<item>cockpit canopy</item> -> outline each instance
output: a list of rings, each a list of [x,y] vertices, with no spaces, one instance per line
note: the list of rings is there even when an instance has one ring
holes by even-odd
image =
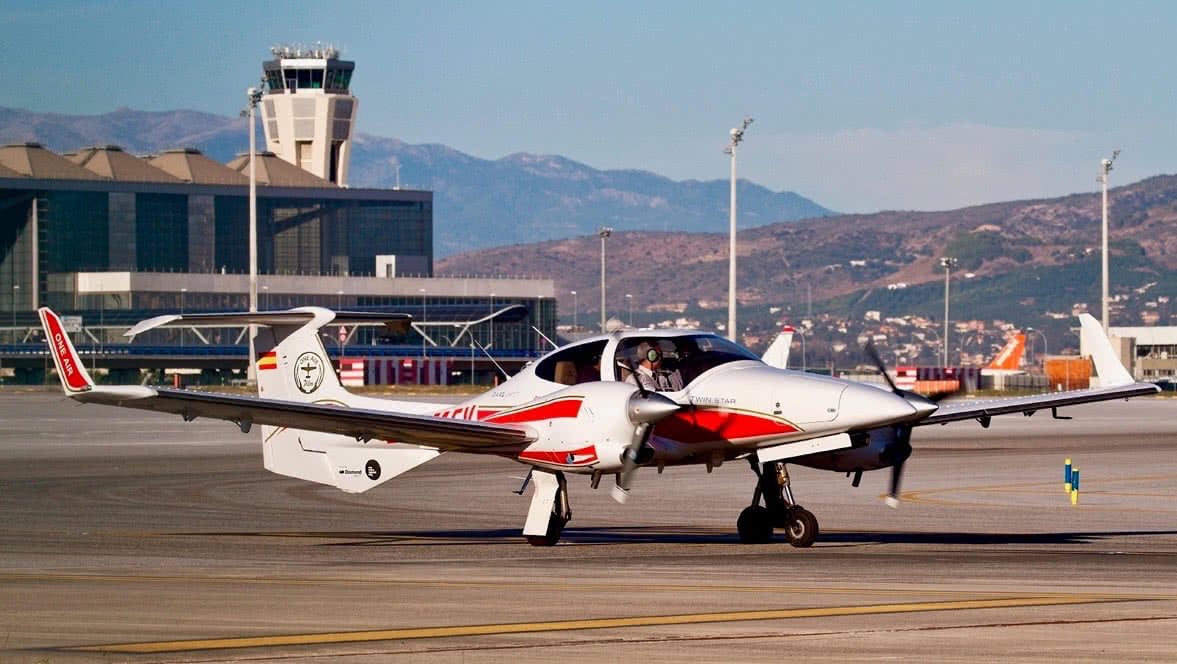
[[[758,357],[746,349],[724,338],[708,333],[666,334],[653,333],[632,334],[618,338],[599,338],[563,347],[537,362],[534,372],[537,377],[560,384],[571,385],[591,381],[622,381],[640,364],[644,355],[654,353],[661,357],[661,370],[679,373],[684,386],[711,368],[734,361],[748,360],[761,361]]]

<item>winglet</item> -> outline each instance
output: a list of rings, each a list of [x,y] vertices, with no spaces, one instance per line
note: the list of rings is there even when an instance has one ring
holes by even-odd
[[[38,311],[50,350],[65,392],[69,395],[78,394],[90,391],[94,385],[66,332],[59,316],[49,308],[43,307]]]
[[[1089,314],[1080,314],[1081,331],[1095,366],[1095,370],[1100,380],[1100,387],[1108,387],[1133,384],[1135,381],[1118,359],[1112,346],[1104,330],[1094,317]]]

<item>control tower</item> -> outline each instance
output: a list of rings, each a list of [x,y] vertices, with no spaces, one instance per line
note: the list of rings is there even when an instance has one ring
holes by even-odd
[[[267,149],[286,161],[340,186],[346,186],[355,116],[358,109],[358,99],[350,94],[350,82],[354,69],[354,62],[338,60],[339,50],[331,46],[308,47],[285,45],[270,49],[276,59],[262,63],[266,86],[260,104]]]

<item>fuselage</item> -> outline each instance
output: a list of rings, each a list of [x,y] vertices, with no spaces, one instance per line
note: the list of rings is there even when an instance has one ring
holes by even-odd
[[[696,463],[715,465],[764,448],[841,433],[856,433],[855,440],[865,444],[870,430],[919,417],[913,404],[891,392],[835,378],[770,367],[746,349],[718,336],[691,330],[633,330],[592,338],[554,350],[499,386],[463,404],[437,412],[439,416],[525,424],[536,428],[539,440],[514,457],[527,464],[573,472],[614,472],[621,467],[621,454],[633,435],[633,425],[624,417],[625,402],[638,387],[624,380],[637,364],[634,350],[658,343],[665,357],[663,371],[678,371],[684,388],[662,394],[680,405],[681,409],[655,424],[644,462],[657,466]],[[819,455],[812,455],[807,465],[820,464]]]

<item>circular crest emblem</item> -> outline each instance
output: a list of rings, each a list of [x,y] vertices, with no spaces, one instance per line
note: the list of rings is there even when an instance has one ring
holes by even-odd
[[[324,375],[324,361],[316,354],[309,351],[300,355],[297,359],[294,370],[295,383],[301,392],[309,394],[318,389],[322,382]]]
[[[380,465],[376,460],[372,459],[373,460],[368,460],[365,466],[365,473],[368,478],[373,481],[378,480],[381,474],[381,469]]]

